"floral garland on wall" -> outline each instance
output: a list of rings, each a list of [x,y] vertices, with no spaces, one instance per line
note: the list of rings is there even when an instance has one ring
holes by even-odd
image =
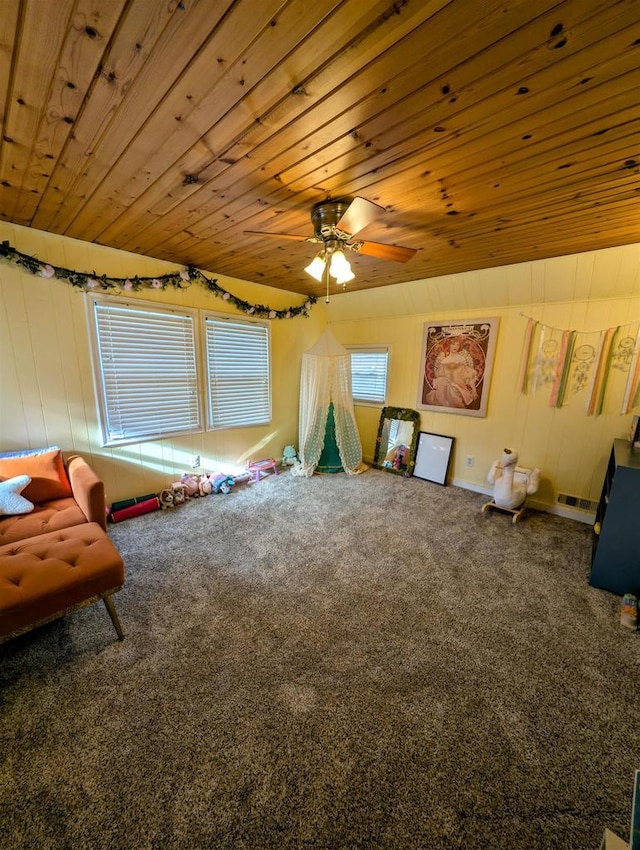
[[[103,290],[118,294],[146,289],[157,290],[164,290],[170,287],[182,290],[195,281],[204,285],[206,289],[248,315],[272,319],[287,319],[302,315],[308,317],[309,311],[317,299],[310,295],[303,305],[277,310],[261,304],[253,304],[237,297],[219,285],[216,279],[207,278],[202,272],[193,266],[189,266],[181,271],[150,277],[135,276],[123,278],[79,272],[50,264],[16,250],[7,240],[0,244],[0,258],[23,268],[33,275],[45,278],[54,278],[65,280],[78,289],[85,291]]]

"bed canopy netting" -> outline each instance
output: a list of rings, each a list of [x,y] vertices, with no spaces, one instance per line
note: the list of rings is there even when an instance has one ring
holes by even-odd
[[[299,418],[299,453],[300,463],[291,471],[298,475],[311,476],[315,472],[345,472],[349,474],[357,474],[369,468],[362,462],[362,448],[356,423],[352,395],[350,354],[336,339],[328,326],[315,345],[302,355]]]

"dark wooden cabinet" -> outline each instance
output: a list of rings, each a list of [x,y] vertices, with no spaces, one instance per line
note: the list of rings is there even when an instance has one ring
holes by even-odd
[[[640,450],[632,448],[627,440],[619,439],[614,441],[610,456],[595,520],[591,571],[589,581],[591,585],[608,590],[620,595],[627,593],[640,594]]]

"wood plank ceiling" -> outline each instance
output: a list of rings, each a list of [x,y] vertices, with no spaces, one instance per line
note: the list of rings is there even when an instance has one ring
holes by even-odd
[[[0,0],[0,87],[3,123],[0,162],[0,219],[306,294],[321,295],[325,289],[302,270],[319,248],[308,242],[246,234],[249,229],[312,236],[311,207],[326,198],[361,196],[384,207],[384,213],[358,236],[418,249],[411,261],[400,263],[348,252],[356,276],[347,289],[360,289],[640,241],[640,3],[633,0],[396,0],[6,0]]]

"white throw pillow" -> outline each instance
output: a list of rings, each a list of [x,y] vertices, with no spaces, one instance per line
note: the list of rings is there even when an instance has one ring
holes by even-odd
[[[34,504],[20,495],[21,491],[32,481],[31,477],[27,475],[22,475],[0,482],[0,515],[17,515],[29,513],[34,510]]]

